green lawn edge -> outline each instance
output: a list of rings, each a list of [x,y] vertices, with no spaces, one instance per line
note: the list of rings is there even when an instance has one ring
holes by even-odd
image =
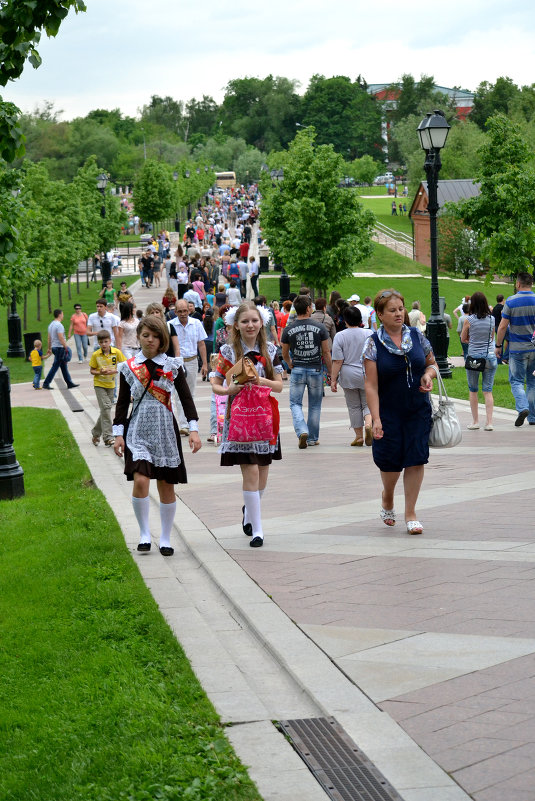
[[[0,550],[4,578],[0,602],[1,717],[0,796],[4,801],[183,801],[260,801],[260,796],[226,739],[220,720],[193,673],[185,654],[161,615],[129,553],[115,516],[98,490],[60,412],[50,410],[14,408],[13,417],[16,455],[24,470],[25,497],[0,503],[1,527]]]

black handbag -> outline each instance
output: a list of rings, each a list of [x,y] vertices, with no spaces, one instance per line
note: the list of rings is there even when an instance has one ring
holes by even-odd
[[[481,373],[485,371],[486,365],[486,357],[477,357],[467,356],[465,359],[465,369]],[[490,345],[491,338],[491,334],[494,330],[494,325],[493,318],[491,318],[491,327],[489,330],[489,338],[487,348],[487,352]]]

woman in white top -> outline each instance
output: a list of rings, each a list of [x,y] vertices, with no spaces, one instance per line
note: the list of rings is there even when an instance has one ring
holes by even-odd
[[[362,365],[362,353],[368,337],[373,333],[370,329],[362,329],[362,316],[359,308],[350,306],[344,309],[343,316],[347,328],[335,334],[333,343],[332,358],[331,392],[337,392],[338,378],[343,389],[350,419],[350,425],[354,428],[355,438],[350,445],[354,446],[372,445],[372,420],[366,400],[364,385],[364,373]],[[363,426],[365,426],[365,434],[363,437]]]
[[[121,319],[117,327],[116,346],[128,359],[135,355],[140,350],[137,335],[137,329],[139,321],[135,314],[136,305],[130,302],[120,303],[121,309]]]
[[[485,358],[485,368],[482,373],[472,370],[466,371],[473,422],[466,427],[470,430],[476,430],[480,428],[478,417],[478,395],[479,375],[482,375],[482,389],[485,401],[486,419],[484,430],[493,431],[492,419],[493,413],[493,396],[492,392],[495,374],[497,369],[497,358],[495,354],[495,326],[486,297],[482,292],[476,292],[471,296],[469,315],[464,322],[460,341],[468,344],[468,357]]]
[[[242,301],[240,290],[237,288],[236,281],[232,280],[230,282],[230,286],[227,292],[227,298],[228,302],[231,307],[239,307]]]

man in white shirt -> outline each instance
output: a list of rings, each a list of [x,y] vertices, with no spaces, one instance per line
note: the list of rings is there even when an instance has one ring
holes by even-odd
[[[202,299],[198,292],[194,290],[190,284],[188,284],[188,289],[183,295],[183,299],[194,304],[195,308],[201,310],[203,306]]]
[[[195,397],[197,374],[197,350],[200,354],[202,363],[201,372],[203,377],[207,376],[208,371],[206,345],[204,341],[207,335],[203,325],[199,320],[188,316],[188,302],[183,298],[176,303],[176,317],[168,322],[175,329],[180,345],[180,353],[184,360],[186,372],[186,378],[192,398]],[[189,430],[188,423],[181,404],[178,400],[177,405],[178,420],[180,433],[185,436],[189,436]]]
[[[254,257],[252,255],[249,259],[248,271],[250,278],[251,285],[254,297],[258,296],[258,265]]]
[[[115,314],[110,314],[107,310],[107,305],[105,299],[99,298],[96,302],[97,311],[89,315],[87,322],[87,333],[88,337],[94,337],[94,351],[99,348],[97,337],[98,332],[104,329],[110,332],[112,346],[115,346],[115,339],[117,331],[118,319]]]
[[[242,298],[246,299],[247,282],[248,266],[246,260],[240,259],[237,263],[238,268],[240,273],[240,289]]]
[[[360,297],[358,294],[354,294],[348,299],[348,303],[352,306],[358,308],[361,313],[362,319],[362,324],[364,328],[368,328],[369,326],[370,309],[366,306],[360,303]]]

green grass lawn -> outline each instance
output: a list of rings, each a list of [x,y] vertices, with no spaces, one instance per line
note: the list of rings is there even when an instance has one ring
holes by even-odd
[[[16,456],[25,469],[25,497],[1,502],[2,532],[0,551],[4,579],[0,599],[1,640],[0,655],[2,679],[0,690],[2,746],[0,754],[0,798],[4,801],[207,801],[259,801],[259,795],[226,740],[219,719],[195,677],[184,654],[161,615],[126,548],[121,531],[101,492],[93,486],[90,475],[60,412],[37,409],[13,409]]]
[[[393,216],[391,213],[392,202],[395,198],[386,196],[384,197],[371,198],[361,197],[360,200],[363,206],[373,212],[378,222],[394,230],[405,233],[412,237],[412,224],[408,215],[399,216],[399,210],[397,216]],[[408,213],[411,203],[408,198],[398,198],[396,199],[396,204],[399,208],[399,203],[405,203]]]
[[[69,287],[67,283],[51,285],[51,309],[60,308],[64,309],[64,324],[67,334],[70,319],[75,303],[81,303],[83,311],[89,314],[96,310],[95,302],[101,287],[101,281],[91,282],[87,288],[84,273],[80,278],[78,294],[76,283],[71,283],[71,296],[69,300],[68,291]],[[40,332],[43,345],[46,350],[48,324],[53,320],[53,315],[49,313],[47,287],[41,287],[40,295],[41,319],[38,319],[37,304],[37,289],[27,294],[27,321],[25,327],[23,316],[23,299],[17,305],[17,310],[21,318],[23,332]],[[7,322],[8,310],[4,307],[0,307],[0,355],[9,369],[12,383],[18,383],[32,380],[33,373],[30,363],[21,358],[7,358],[8,340]],[[114,286],[117,290],[124,279],[129,286],[138,279],[138,275],[117,275],[112,277]],[[48,360],[45,366],[45,370],[52,362]]]

